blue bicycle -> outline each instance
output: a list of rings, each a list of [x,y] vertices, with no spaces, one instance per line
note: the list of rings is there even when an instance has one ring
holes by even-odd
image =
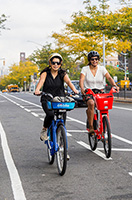
[[[54,110],[54,119],[53,119],[51,124],[47,131],[48,138],[49,139],[45,141],[46,146],[47,144],[47,148],[48,160],[50,165],[54,163],[55,155],[56,155],[57,166],[59,174],[61,176],[65,174],[67,165],[67,152],[68,148],[67,135],[67,131],[64,122],[63,118],[63,114],[67,111],[73,110],[75,106],[75,100],[70,97],[59,97],[51,98],[51,94],[49,94],[42,92],[42,95],[47,96],[52,99],[49,101],[47,101],[49,111],[50,110]]]

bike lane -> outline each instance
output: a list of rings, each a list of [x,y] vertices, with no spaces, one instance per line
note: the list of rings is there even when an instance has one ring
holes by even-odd
[[[72,130],[72,132],[70,128],[68,131],[69,134],[70,132],[70,135],[74,140],[73,135],[72,137],[74,131],[77,132],[77,131],[77,130]],[[68,119],[70,122],[71,124],[74,120],[75,123],[79,124],[79,121],[75,122],[75,118],[71,119],[71,117],[68,118]],[[32,116],[34,116],[34,117],[39,119],[39,114],[37,112],[33,112],[36,114]],[[18,106],[21,108],[25,111],[26,111],[24,105],[20,105],[24,107],[22,107]],[[29,110],[26,112],[30,113],[31,112],[32,114],[31,109],[27,109]],[[85,124],[85,123],[80,121],[80,124],[82,124],[83,128],[85,126],[81,123],[83,123]],[[82,129],[80,130],[78,130],[78,131],[82,131],[81,130],[84,131],[86,130]],[[91,160],[91,162],[93,162],[93,158],[95,158],[94,156]],[[108,167],[108,164],[105,165]],[[72,159],[74,159],[73,156]],[[45,174],[42,175],[45,176]],[[84,151],[83,153],[85,154]],[[74,167],[76,168],[75,165]],[[84,134],[85,134],[85,133],[84,132]],[[71,143],[70,142],[70,144],[71,144]],[[80,161],[80,158],[79,159]],[[113,163],[113,162],[112,161],[112,163]],[[39,162],[39,164],[40,164],[40,163]],[[111,165],[111,164],[110,163],[110,165]],[[131,172],[130,171],[130,173],[131,173]],[[103,198],[102,197],[102,199],[103,199]]]

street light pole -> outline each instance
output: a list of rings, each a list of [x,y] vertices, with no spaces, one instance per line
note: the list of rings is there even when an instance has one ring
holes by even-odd
[[[125,76],[124,80],[125,79],[125,82],[127,79],[126,72],[126,64],[127,66],[126,59],[127,53],[122,53],[121,51],[121,55],[125,56],[124,57],[124,66]],[[124,98],[126,98],[126,81],[124,87]]]
[[[0,58],[0,60],[3,60],[3,64],[1,70],[1,76],[5,75],[4,74],[4,70],[5,62],[5,58]]]
[[[105,68],[105,35],[103,33],[103,65]],[[106,77],[104,80],[104,88],[106,85]]]
[[[124,59],[125,71],[125,81],[127,79],[126,74],[126,55],[128,54],[124,54]]]
[[[103,33],[103,65],[105,68],[105,35]]]

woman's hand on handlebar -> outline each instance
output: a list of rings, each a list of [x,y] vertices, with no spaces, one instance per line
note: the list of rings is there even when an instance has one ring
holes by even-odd
[[[75,94],[79,94],[79,92],[76,88],[74,91]]]
[[[86,93],[86,92],[84,88],[81,88],[81,92],[84,96]]]
[[[116,86],[117,93],[119,93],[119,88],[120,87]]]
[[[37,96],[41,95],[42,92],[39,90],[35,90],[34,95],[38,95]]]

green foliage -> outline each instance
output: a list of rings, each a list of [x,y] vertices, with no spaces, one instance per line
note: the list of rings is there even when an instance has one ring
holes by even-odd
[[[36,64],[39,66],[39,71],[41,71],[49,65],[48,62],[49,58],[51,54],[56,52],[62,55],[63,59],[63,64],[62,68],[68,70],[70,75],[70,77],[73,73],[72,68],[74,69],[76,67],[74,59],[71,58],[66,50],[64,50],[60,47],[59,46],[55,49],[52,48],[51,44],[48,44],[42,47],[44,48],[40,49],[39,49],[35,51],[34,52],[29,58],[31,60]]]
[[[130,81],[132,82],[132,73],[130,73],[129,76],[128,76]]]
[[[0,17],[0,29],[7,29],[5,27],[5,23],[7,20],[7,16],[4,15],[6,14],[2,14]]]
[[[123,71],[119,71],[119,69],[117,68],[112,67],[114,66],[107,65],[106,68],[107,69],[109,73],[112,77],[117,76],[118,81],[125,79],[124,78],[124,72]],[[109,84],[108,81],[107,83]]]
[[[103,55],[103,34],[105,34],[105,50],[106,56],[111,54],[111,53],[116,51],[119,52],[125,52],[130,51],[131,53],[132,47],[131,43],[132,33],[132,26],[130,26],[132,23],[132,8],[128,7],[124,7],[118,11],[112,12],[109,9],[109,5],[107,4],[107,0],[99,0],[99,7],[95,5],[92,5],[90,0],[85,0],[84,3],[86,5],[85,12],[78,11],[80,12],[72,14],[72,22],[66,25],[66,27],[62,33],[53,33],[52,37],[56,40],[56,45],[62,48],[67,50],[70,55],[74,55],[78,59],[84,57],[86,65],[87,60],[86,56],[89,51],[94,50],[98,51],[101,56]]]
[[[43,49],[38,49],[33,52],[33,54],[28,58],[32,61],[38,66],[40,72],[41,70],[42,72],[42,69],[46,68],[48,64],[48,60],[51,53],[53,53],[53,51],[51,47],[51,44],[46,44],[48,45],[45,45],[41,48]]]

